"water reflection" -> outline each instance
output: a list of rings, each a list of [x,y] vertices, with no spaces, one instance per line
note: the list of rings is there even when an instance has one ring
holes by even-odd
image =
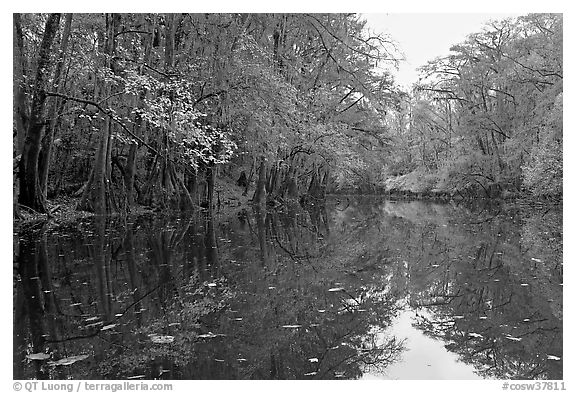
[[[367,375],[385,377],[391,366],[403,367],[402,378],[419,378],[418,369],[402,358],[410,349],[410,331],[394,328],[409,312],[411,327],[436,340],[454,356],[435,356],[443,369],[450,370],[456,359],[482,378],[562,379],[562,210],[537,210],[504,205],[490,207],[441,205],[419,202],[393,202],[350,198],[330,201],[327,206],[305,210],[295,207],[279,212],[245,209],[228,216],[216,214],[187,217],[146,216],[122,222],[101,219],[82,221],[55,233],[42,230],[20,236],[15,256],[14,327],[14,378],[93,379],[157,378],[164,379],[357,379]]]

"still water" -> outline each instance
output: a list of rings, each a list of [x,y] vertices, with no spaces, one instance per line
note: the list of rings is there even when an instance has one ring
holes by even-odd
[[[15,379],[286,379],[562,379],[562,208],[531,208],[512,205],[464,205],[343,197],[306,210],[297,207],[270,212],[239,208],[231,214],[196,214],[190,217],[149,215],[125,220],[97,218],[81,221],[63,228],[15,235],[13,375]]]

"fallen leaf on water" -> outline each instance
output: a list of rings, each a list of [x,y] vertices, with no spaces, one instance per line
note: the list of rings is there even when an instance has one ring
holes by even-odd
[[[42,353],[38,353],[34,354],[29,354],[25,357],[31,360],[45,360],[49,358],[50,358],[51,355],[50,354]]]
[[[226,335],[224,334],[215,334],[211,332],[206,333],[208,334],[202,334],[197,336],[197,337],[202,338],[209,338],[222,337]]]
[[[101,321],[96,322],[91,324],[86,325],[85,328],[89,328],[98,326],[103,324],[103,322]]]
[[[89,355],[76,355],[78,356],[74,356],[61,359],[57,361],[49,362],[48,361],[48,365],[53,366],[57,366],[70,365],[77,362],[85,359],[89,357]]]

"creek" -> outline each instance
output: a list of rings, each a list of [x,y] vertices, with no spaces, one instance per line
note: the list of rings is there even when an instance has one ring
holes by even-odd
[[[530,208],[507,203],[441,204],[419,201],[391,201],[379,198],[341,197],[331,198],[322,206],[284,208],[275,212],[239,207],[236,211],[188,216],[147,215],[125,219],[89,218],[53,230],[15,235],[13,379],[517,379],[562,379],[562,293],[563,271],[561,207]]]

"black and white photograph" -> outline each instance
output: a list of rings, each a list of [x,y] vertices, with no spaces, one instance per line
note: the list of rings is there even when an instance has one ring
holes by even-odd
[[[423,380],[496,381],[495,390],[566,390],[563,313],[563,13],[525,12],[460,13],[226,12],[12,13],[12,234],[13,254],[12,305],[12,375],[14,391],[106,391],[115,387],[90,381],[116,381],[125,390],[175,391],[169,381],[214,380],[337,380],[408,381]],[[194,12],[194,3],[178,8]]]

